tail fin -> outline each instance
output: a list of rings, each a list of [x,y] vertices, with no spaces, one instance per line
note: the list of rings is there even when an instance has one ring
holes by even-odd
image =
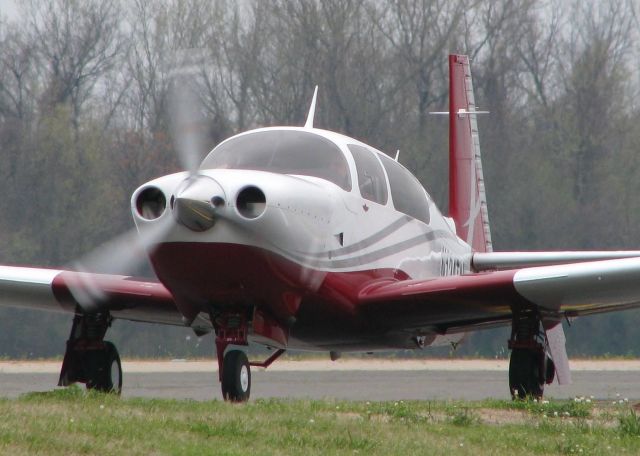
[[[460,55],[449,55],[450,81],[450,99],[449,114],[450,118],[449,159],[449,214],[455,223],[457,234],[478,252],[492,252],[492,247],[479,143],[476,114],[481,112],[476,110],[468,56]]]

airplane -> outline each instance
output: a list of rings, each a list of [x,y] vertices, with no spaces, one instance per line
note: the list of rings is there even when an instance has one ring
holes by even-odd
[[[214,333],[220,383],[224,400],[242,403],[250,398],[252,366],[267,367],[287,350],[330,352],[332,360],[346,352],[373,352],[460,344],[471,331],[511,325],[509,387],[513,399],[543,396],[544,387],[556,378],[561,385],[571,381],[562,323],[563,319],[640,306],[640,251],[493,252],[476,119],[477,115],[468,55],[450,55],[449,154],[449,212],[445,217],[415,176],[395,159],[356,139],[314,127],[317,88],[304,126],[258,128],[228,138],[215,147],[199,165],[191,159],[187,170],[154,179],[137,188],[131,198],[131,214],[157,280],[79,270],[0,266],[0,305],[66,312],[74,315],[59,378],[60,387],[81,381],[90,389],[120,393],[122,386],[122,368],[117,348],[104,338],[113,321],[119,319],[189,327],[198,335]],[[264,362],[249,362],[245,351],[251,342],[274,350]],[[131,254],[130,238],[117,240],[117,256]],[[193,149],[194,140],[187,135],[177,142],[179,152]]]

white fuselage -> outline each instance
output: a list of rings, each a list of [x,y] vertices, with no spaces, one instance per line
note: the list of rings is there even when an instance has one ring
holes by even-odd
[[[359,153],[382,169],[382,153],[354,139],[326,130],[288,127],[254,130],[229,139],[212,151],[212,157],[224,146],[233,150],[233,141],[247,141],[246,135],[255,135],[256,148],[273,146],[262,144],[261,138],[294,136],[296,148],[304,148],[306,138],[317,137],[336,149],[346,162],[347,183],[338,185],[329,179],[318,177],[318,169],[289,169],[285,172],[268,171],[269,163],[259,156],[262,169],[231,169],[227,166],[208,170],[206,158],[196,177],[178,173],[155,179],[140,187],[132,196],[132,208],[135,222],[144,240],[145,230],[166,223],[167,231],[159,246],[172,245],[172,252],[152,262],[161,281],[179,297],[181,285],[172,280],[176,273],[168,263],[180,263],[180,273],[191,266],[194,270],[185,280],[199,274],[204,261],[188,266],[189,259],[177,258],[182,250],[185,254],[211,248],[211,255],[235,255],[229,246],[247,247],[284,260],[289,265],[270,268],[272,273],[303,297],[326,286],[327,274],[373,274],[377,277],[388,275],[390,279],[425,279],[447,275],[463,274],[470,270],[471,248],[456,236],[449,221],[443,217],[428,194],[420,187],[428,213],[428,224],[398,210],[402,193],[390,186],[389,175],[383,172],[384,180],[378,179],[378,185],[384,184],[385,202],[377,202],[362,189],[370,183],[369,172],[360,168],[349,147],[359,146]],[[197,232],[181,223],[175,223],[172,207],[187,179],[198,179],[203,190],[192,191],[192,198],[206,205],[216,196],[222,202],[212,212],[212,227]],[[226,272],[224,263],[210,263],[210,279],[220,285],[242,289],[259,286],[256,278],[236,279],[231,274],[251,276],[251,264],[247,264],[245,271]],[[137,200],[142,191],[151,187],[159,189],[166,197],[167,207],[157,218],[149,219],[141,214]],[[239,194],[248,187],[259,189],[265,197],[264,209],[257,216],[247,217],[240,208]],[[189,300],[197,307],[221,298],[211,292],[200,296],[182,294],[183,306]],[[394,171],[409,173],[398,164],[385,162],[385,166],[393,166]],[[214,246],[227,246],[223,254]],[[309,154],[313,158],[313,153],[322,154],[322,149]],[[248,145],[239,142],[239,149]],[[191,289],[199,286],[192,282]]]

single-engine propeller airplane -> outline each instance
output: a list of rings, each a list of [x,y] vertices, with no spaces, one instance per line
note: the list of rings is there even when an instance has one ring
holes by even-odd
[[[542,395],[544,386],[556,378],[560,384],[571,382],[562,323],[563,318],[640,307],[640,251],[528,252],[493,252],[481,160],[469,59],[466,55],[449,56],[450,77],[450,123],[449,216],[443,216],[418,180],[394,159],[356,139],[313,127],[317,90],[304,127],[274,127],[251,130],[222,141],[199,165],[190,160],[186,171],[157,178],[139,187],[132,195],[131,208],[138,235],[142,239],[158,281],[91,272],[8,266],[0,266],[0,304],[68,312],[74,316],[58,385],[83,382],[91,389],[120,392],[123,377],[118,352],[104,337],[114,318],[189,327],[199,335],[214,332],[222,394],[227,401],[245,401],[250,397],[251,366],[267,367],[287,349],[330,352],[333,358],[342,352],[363,352],[427,347],[461,342],[469,331],[511,324],[509,386],[513,398]],[[273,348],[273,355],[261,363],[249,363],[244,348],[251,342]],[[188,135],[177,140],[178,151],[194,148]],[[124,256],[129,238],[118,241]]]

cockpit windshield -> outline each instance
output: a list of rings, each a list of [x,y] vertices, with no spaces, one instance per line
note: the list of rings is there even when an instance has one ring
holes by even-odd
[[[241,169],[267,171],[276,173],[312,176],[331,181],[345,190],[351,191],[351,180],[348,164],[341,150],[333,143],[327,139],[316,134],[303,131],[291,130],[268,130],[245,134],[227,141],[218,146],[206,157],[201,166],[202,169]]]

